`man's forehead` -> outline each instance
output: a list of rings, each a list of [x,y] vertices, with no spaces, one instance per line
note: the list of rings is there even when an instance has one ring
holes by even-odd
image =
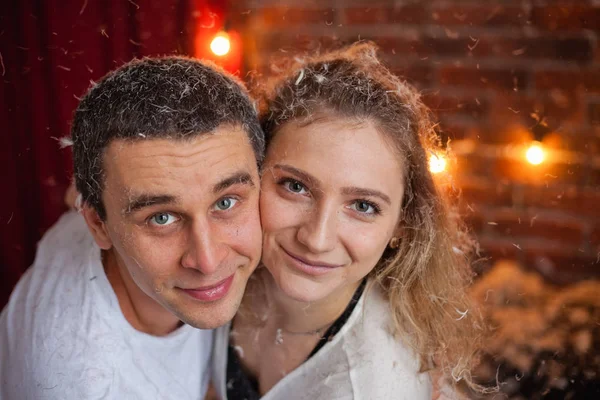
[[[163,138],[136,140],[115,140],[109,146],[103,159],[107,179],[117,179],[125,181],[130,185],[137,179],[149,179],[153,180],[172,179],[179,181],[194,180],[209,181],[215,181],[224,176],[243,170],[253,175],[257,172],[255,155],[244,131],[236,130],[226,130],[200,135],[192,139],[167,139]]]
[[[201,146],[208,143],[209,147],[222,142],[242,148],[248,147],[252,148],[252,144],[248,134],[240,125],[222,124],[212,131],[185,135],[179,133],[169,134],[151,134],[139,133],[133,137],[112,139],[107,146],[107,153],[112,151],[115,155],[119,151],[153,152],[160,151],[167,149],[191,150],[195,147]]]

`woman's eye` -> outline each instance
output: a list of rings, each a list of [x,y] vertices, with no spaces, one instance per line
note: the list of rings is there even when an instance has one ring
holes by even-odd
[[[233,207],[238,201],[239,200],[229,197],[224,197],[216,202],[215,204],[215,208],[221,211],[224,211],[229,209]]]
[[[301,183],[295,180],[286,180],[284,183],[285,188],[291,192],[301,194],[305,194],[306,190],[305,186]]]
[[[379,210],[378,209],[375,205],[369,202],[365,201],[362,201],[358,200],[360,201],[355,201],[351,206],[351,208],[362,214],[377,214]]]
[[[173,215],[169,213],[157,213],[150,218],[150,223],[157,226],[166,226],[171,224],[177,221],[177,218]]]

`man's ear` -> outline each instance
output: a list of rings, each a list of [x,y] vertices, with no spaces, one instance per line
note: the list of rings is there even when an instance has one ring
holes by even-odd
[[[112,246],[112,242],[108,233],[107,227],[105,223],[99,216],[97,211],[93,207],[86,203],[82,208],[81,214],[82,213],[90,231],[99,247],[104,250],[109,250]]]

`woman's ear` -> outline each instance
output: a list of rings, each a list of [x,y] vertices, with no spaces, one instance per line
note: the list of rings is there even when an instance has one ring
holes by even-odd
[[[397,249],[400,245],[404,232],[404,228],[403,226],[399,224],[394,231],[393,235],[389,242],[389,247],[393,249]]]
[[[101,219],[97,212],[95,208],[86,203],[82,207],[81,213],[82,213],[90,231],[99,247],[104,250],[109,250],[112,246],[112,242],[108,233],[107,227],[105,222]]]
[[[400,237],[404,235],[405,228],[405,224],[403,220],[400,220],[397,224],[394,230],[394,236],[396,236]]]
[[[404,236],[405,232],[405,225],[403,220],[401,219],[400,219],[395,227],[393,237],[396,237],[401,238]]]

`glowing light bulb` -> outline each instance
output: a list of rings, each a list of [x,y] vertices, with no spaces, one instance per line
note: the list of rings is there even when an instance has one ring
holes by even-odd
[[[211,50],[215,55],[219,56],[223,56],[227,54],[230,50],[231,45],[230,43],[229,36],[224,32],[219,32],[213,39],[210,45]]]
[[[436,154],[432,154],[429,160],[429,168],[432,173],[436,174],[442,172],[446,169],[446,163],[447,165],[446,159],[442,155]]]
[[[535,165],[539,165],[545,160],[546,156],[543,148],[540,142],[533,142],[529,147],[526,152],[526,158],[529,163]]]

